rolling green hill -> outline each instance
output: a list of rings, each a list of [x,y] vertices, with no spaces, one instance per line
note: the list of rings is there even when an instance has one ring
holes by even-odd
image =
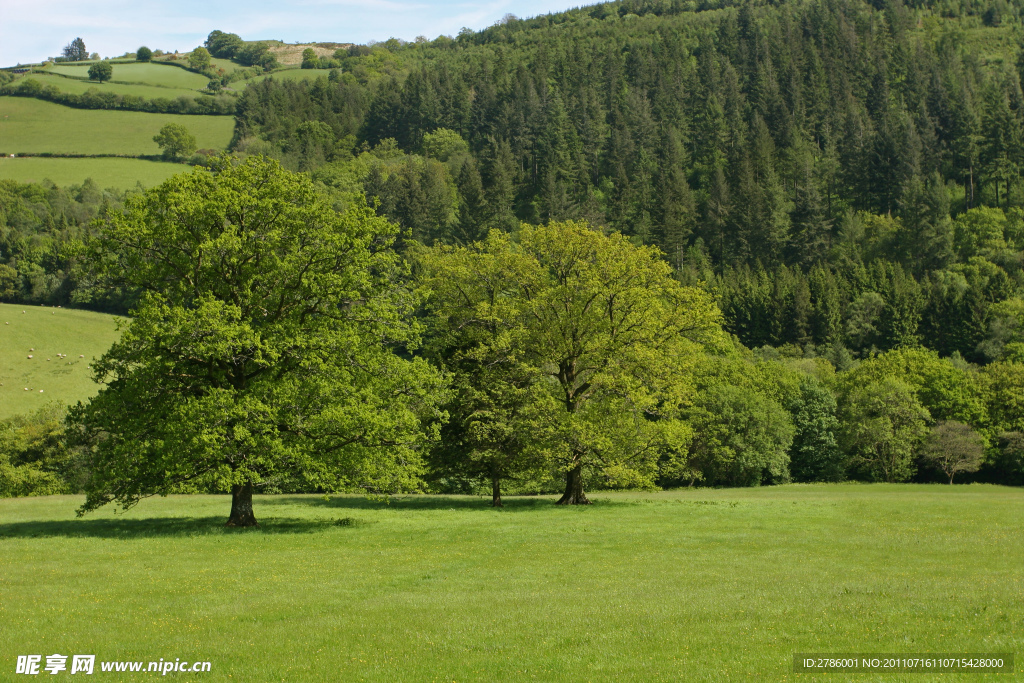
[[[183,124],[196,137],[199,148],[224,149],[230,140],[234,123],[232,118],[224,116],[197,116],[121,111],[75,109],[31,98],[0,96],[0,152],[22,154],[59,153],[127,155],[156,155],[161,151],[152,138],[168,121]]]
[[[105,157],[101,158],[3,157],[0,161],[0,179],[13,180],[24,183],[36,183],[48,180],[61,187],[79,185],[88,178],[93,178],[101,188],[115,188],[121,190],[133,188],[139,183],[146,187],[154,186],[175,174],[188,171],[188,167],[177,163],[141,159]]]
[[[68,404],[87,399],[99,388],[92,380],[89,364],[107,350],[118,337],[114,316],[80,310],[0,304],[0,419],[33,411],[52,400]]]
[[[182,96],[192,98],[200,94],[194,89],[134,83],[108,82],[101,84],[97,82],[64,77],[54,73],[38,72],[33,72],[13,82],[15,86],[28,79],[36,80],[44,87],[52,86],[63,92],[75,94],[81,94],[86,92],[90,89],[95,89],[101,92],[111,92],[121,95],[132,95],[148,99],[163,98],[173,99]],[[205,79],[200,87],[206,87]]]
[[[125,64],[113,64],[112,80],[143,84],[195,90],[204,88],[208,82],[207,78],[199,74],[178,67],[156,63],[127,63]],[[51,72],[79,78],[88,79],[88,68],[81,66],[76,66],[65,64],[58,64],[50,68]]]

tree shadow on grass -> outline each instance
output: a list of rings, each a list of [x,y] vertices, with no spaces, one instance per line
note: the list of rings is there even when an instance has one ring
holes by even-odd
[[[524,512],[554,508],[557,496],[534,497],[530,496],[503,497],[503,508],[492,508],[490,497],[480,496],[411,495],[403,496],[392,496],[386,502],[356,495],[343,496],[281,496],[258,501],[258,506],[289,505],[335,509],[378,510],[434,510]],[[601,500],[602,505],[607,503]]]
[[[212,517],[167,517],[140,519],[119,518],[109,519],[80,519],[61,521],[32,521],[12,523],[0,523],[0,541],[13,538],[53,538],[57,537],[126,539],[164,537],[220,536],[244,533],[283,534],[316,533],[339,526],[356,526],[359,522],[350,518],[334,519],[306,519],[266,517],[258,519],[260,526],[256,528],[235,528],[225,527],[225,516]]]

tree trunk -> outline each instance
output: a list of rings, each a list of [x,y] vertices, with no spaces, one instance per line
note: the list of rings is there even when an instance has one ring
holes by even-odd
[[[225,526],[234,527],[253,527],[258,525],[253,512],[252,497],[253,487],[251,482],[247,482],[243,485],[232,485],[232,504],[230,516]]]
[[[492,507],[504,507],[501,498],[500,479],[497,475],[492,475]]]
[[[561,498],[557,503],[559,505],[587,505],[591,504],[583,492],[582,469],[582,464],[577,464],[575,467],[567,472],[567,476],[565,492]]]

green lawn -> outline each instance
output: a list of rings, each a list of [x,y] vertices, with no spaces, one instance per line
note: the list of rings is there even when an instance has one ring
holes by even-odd
[[[90,363],[108,349],[117,337],[114,316],[79,310],[0,304],[0,419],[33,411],[50,401],[72,404],[96,393],[98,386],[91,379]],[[65,354],[67,358],[59,358],[56,354]]]
[[[199,74],[177,67],[154,62],[142,63],[112,64],[113,72],[111,80],[115,80],[174,88],[197,90],[206,87],[209,79]],[[52,72],[83,78],[88,78],[88,66],[74,66],[63,64],[56,64],[48,70]]]
[[[13,84],[17,85],[21,80],[33,79],[45,86],[53,86],[63,93],[81,94],[90,89],[95,89],[101,92],[113,92],[120,95],[134,95],[149,99],[162,98],[175,99],[181,95],[191,99],[201,96],[197,91],[183,88],[173,88],[139,84],[107,83],[98,83],[94,81],[83,81],[46,73],[34,72],[26,75]]]
[[[0,158],[0,179],[9,179],[24,183],[50,180],[59,186],[79,185],[87,178],[92,178],[103,188],[127,189],[135,187],[140,181],[145,188],[155,186],[175,174],[188,171],[190,167],[175,163],[123,158],[68,158],[34,157],[12,158]]]
[[[509,498],[505,510],[491,510],[483,498],[408,496],[383,505],[357,497],[257,496],[258,531],[223,529],[230,502],[225,495],[149,499],[125,515],[106,510],[75,520],[78,496],[0,500],[0,615],[4,668],[13,672],[17,654],[96,654],[97,661],[181,659],[212,661],[212,673],[176,680],[261,681],[782,681],[786,680],[927,681],[980,680],[993,675],[792,675],[794,652],[1024,652],[1024,490],[991,486],[851,485],[795,485],[752,489],[697,490],[644,494],[595,494],[592,508],[555,508],[551,498]]]
[[[0,153],[62,153],[152,155],[159,154],[160,150],[152,138],[167,122],[177,122],[189,129],[196,138],[199,148],[225,149],[230,140],[234,124],[233,117],[166,114],[137,112],[76,109],[32,98],[7,96],[0,98]]]

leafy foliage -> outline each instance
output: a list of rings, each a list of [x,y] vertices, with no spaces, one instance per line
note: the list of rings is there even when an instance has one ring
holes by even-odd
[[[111,79],[113,71],[112,65],[108,62],[99,62],[90,66],[88,72],[89,79],[101,82],[106,81]]]
[[[101,275],[111,283],[146,291],[121,338],[95,366],[97,379],[106,385],[95,399],[73,411],[84,441],[93,450],[84,512],[113,501],[129,507],[142,497],[203,485],[249,496],[249,515],[237,523],[252,523],[251,488],[295,476],[324,491],[359,486],[380,492],[415,488],[422,419],[432,419],[438,377],[424,361],[403,359],[391,352],[395,346],[415,347],[417,330],[407,317],[414,298],[396,282],[401,268],[389,245],[395,231],[364,207],[354,206],[344,215],[335,214],[306,178],[285,172],[276,164],[255,157],[239,164],[225,157],[214,172],[201,169],[173,178],[154,190],[126,199],[125,212],[108,216],[94,248]]]
[[[968,425],[953,421],[941,421],[935,425],[922,447],[921,452],[922,459],[938,468],[949,477],[949,483],[952,484],[955,474],[976,472],[980,466],[985,448],[985,439]]]
[[[160,131],[153,139],[161,148],[165,157],[169,159],[183,159],[191,155],[196,150],[196,139],[184,125],[175,123],[168,123],[163,126]]]

